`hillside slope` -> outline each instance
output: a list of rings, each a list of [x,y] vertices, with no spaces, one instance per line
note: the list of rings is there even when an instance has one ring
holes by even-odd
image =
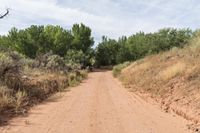
[[[160,103],[162,108],[167,112],[172,111],[179,115],[183,116],[184,118],[193,122],[195,126],[199,126],[200,120],[200,59],[200,34],[195,39],[191,40],[190,45],[189,45],[182,49],[173,48],[172,50],[156,55],[149,56],[141,60],[134,62],[126,68],[122,70],[121,75],[118,76],[122,81],[126,87],[131,89],[131,91],[140,92],[140,94],[153,98]]]

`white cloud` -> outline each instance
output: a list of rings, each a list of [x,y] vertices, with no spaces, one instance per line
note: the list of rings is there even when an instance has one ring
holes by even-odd
[[[181,4],[179,0],[170,1],[164,0],[139,0],[141,1],[135,0],[93,0],[66,0],[15,0],[1,0],[0,11],[1,13],[7,7],[11,8],[11,14],[4,19],[0,20],[0,34],[6,33],[10,28],[14,26],[18,28],[24,28],[29,26],[33,24],[49,24],[60,25],[64,27],[71,27],[75,23],[83,23],[91,27],[96,40],[99,40],[102,35],[106,35],[110,37],[116,38],[122,35],[129,35],[141,30],[147,32],[154,31],[163,27],[188,27],[195,28],[200,26],[198,15],[200,9],[200,5],[197,0],[183,0]]]

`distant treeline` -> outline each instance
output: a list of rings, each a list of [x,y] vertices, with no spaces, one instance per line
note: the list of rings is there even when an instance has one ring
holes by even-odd
[[[166,29],[162,29],[157,32],[153,33],[148,33],[140,32],[133,35],[129,37],[124,36],[119,38],[118,40],[110,39],[104,36],[102,39],[102,42],[100,42],[96,49],[96,63],[98,66],[102,66],[113,65],[125,62],[126,61],[133,61],[141,58],[147,55],[152,54],[159,53],[159,52],[168,50],[172,48],[173,47],[182,47],[187,44],[189,40],[190,40],[194,33],[192,30],[188,29],[182,29],[164,28]]]
[[[26,29],[22,29],[12,28],[7,35],[0,36],[0,49],[9,49],[17,51],[25,56],[33,59],[40,55],[48,53],[51,51],[53,54],[58,55],[62,57],[67,60],[80,64],[84,67],[94,65],[94,62],[98,66],[105,66],[118,64],[127,61],[133,61],[141,58],[147,55],[157,53],[171,49],[173,47],[182,47],[188,43],[194,33],[191,29],[179,29],[167,28],[159,30],[158,32],[150,33],[139,32],[129,37],[123,36],[117,40],[102,36],[102,42],[99,43],[95,49],[93,48],[94,42],[93,38],[91,35],[91,29],[83,24],[74,24],[71,30],[67,30],[59,26],[54,26],[50,25],[44,26],[39,26],[33,25]]]

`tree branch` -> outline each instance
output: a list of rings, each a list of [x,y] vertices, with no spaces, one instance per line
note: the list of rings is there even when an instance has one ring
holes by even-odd
[[[0,15],[0,19],[1,19],[8,15],[9,13],[9,9],[6,9],[6,13],[2,15]]]

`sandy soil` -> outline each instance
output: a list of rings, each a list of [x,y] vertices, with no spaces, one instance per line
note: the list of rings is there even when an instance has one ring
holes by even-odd
[[[136,95],[123,88],[119,81],[113,78],[110,71],[105,71],[103,72],[94,72],[90,74],[88,79],[84,81],[81,85],[77,87],[71,88],[69,92],[62,93],[63,96],[58,98],[54,97],[39,105],[33,107],[26,117],[21,117],[15,118],[10,121],[9,125],[4,127],[0,127],[0,132],[3,133],[186,133],[190,132],[187,128],[187,121],[180,117],[173,114],[166,113],[159,109],[159,107],[146,102]]]

